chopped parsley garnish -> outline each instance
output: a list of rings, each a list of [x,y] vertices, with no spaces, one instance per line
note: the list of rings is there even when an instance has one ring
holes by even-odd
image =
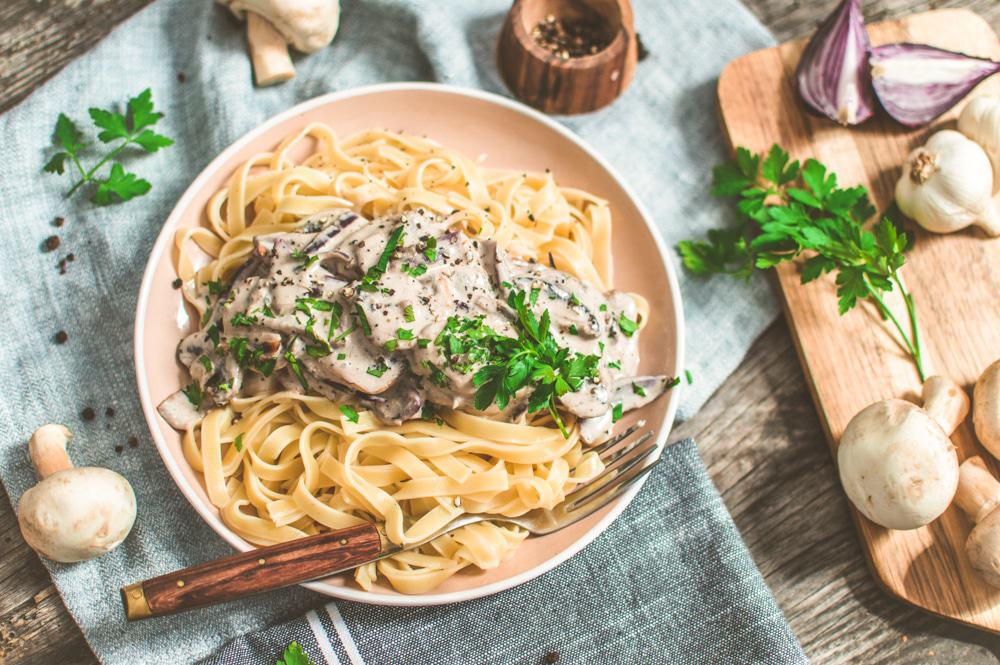
[[[578,336],[579,334],[577,326],[575,324],[571,324],[568,330],[571,335]]]
[[[256,316],[252,316],[241,312],[235,314],[230,320],[231,325],[236,326],[251,326],[257,324],[258,320]]]
[[[366,315],[360,303],[355,303],[355,312],[362,330],[365,336],[371,336],[371,328]]]
[[[394,339],[386,341],[383,346],[387,352],[391,352],[395,351],[398,347],[398,341]]]
[[[395,228],[391,233],[381,254],[375,265],[369,268],[358,287],[360,290],[371,292],[377,290],[376,284],[388,268],[389,263],[393,255],[400,245],[403,237],[404,227],[401,225]]]
[[[213,295],[217,295],[221,293],[223,289],[223,284],[221,280],[215,280],[213,281],[209,281],[204,283],[208,288],[209,293]]]
[[[384,375],[389,368],[381,359],[378,363],[372,365],[367,368],[367,372],[368,374],[378,378]]]
[[[644,388],[637,384],[638,383],[633,382],[632,385],[633,393],[641,397],[645,397],[647,394]]]
[[[599,311],[604,312],[606,312],[608,309],[607,304],[603,303],[599,306]]]
[[[433,262],[437,257],[437,239],[433,236],[428,236],[425,242],[425,246],[423,253],[427,260]]]
[[[324,346],[316,345],[306,345],[306,352],[310,357],[319,358],[328,356],[332,352]]]
[[[290,350],[285,350],[284,357],[288,363],[292,372],[298,380],[304,390],[308,390],[308,385],[298,360]]]
[[[622,367],[620,361],[612,361],[614,362],[609,362],[607,363],[607,367],[620,370]]]
[[[344,353],[338,353],[336,357],[337,360],[341,361],[346,359],[346,354]]]
[[[334,344],[342,340],[355,330],[355,326],[352,326],[346,330],[330,341],[331,344]]]
[[[427,266],[424,264],[414,266],[410,267],[404,267],[404,271],[412,277],[416,278],[421,276],[427,272]]]
[[[222,382],[217,385],[217,390],[224,393],[229,391],[231,388],[231,384],[228,382]]]
[[[579,306],[582,304],[581,302],[575,293],[571,294],[569,300],[571,304],[575,306]]]
[[[206,355],[203,355],[198,359],[200,363],[204,368],[207,373],[212,373],[214,366],[212,362]]]
[[[687,384],[690,385],[693,383],[693,377],[690,371],[686,369],[684,372]]]
[[[309,268],[313,264],[319,260],[319,256],[315,254],[311,255],[299,249],[292,251],[291,256],[296,259],[302,260],[303,262],[299,269],[304,270]]]
[[[667,383],[666,388],[669,389],[678,386],[681,382],[680,376],[675,376]]]
[[[355,409],[348,405],[340,405],[339,409],[344,416],[350,421],[354,423],[359,423],[359,414]]]
[[[265,304],[253,311],[260,312],[264,316],[268,318],[276,318],[274,313],[269,306]]]
[[[423,349],[428,347],[431,341],[430,339],[426,338],[421,338],[417,340],[418,347]]]
[[[618,322],[621,330],[627,337],[631,337],[638,329],[638,323],[628,318],[623,312],[619,318]]]
[[[415,338],[411,330],[401,328],[396,330],[396,337],[401,340],[411,340]]]
[[[206,334],[213,343],[215,347],[219,346],[221,339],[219,330],[217,325],[214,324],[206,329]]]
[[[257,371],[265,376],[269,376],[273,371],[275,364],[275,359],[265,359],[265,355],[263,350],[259,348],[251,348],[248,339],[243,337],[234,337],[227,340],[227,345],[230,352],[237,361],[240,366],[249,368]]]
[[[203,314],[201,318],[200,325],[204,326],[211,320],[213,313],[213,307],[207,307]]]
[[[612,423],[616,422],[622,418],[623,414],[623,403],[616,403],[612,409]]]
[[[473,385],[477,388],[474,403],[477,410],[484,410],[494,403],[502,410],[509,404],[519,389],[532,387],[528,402],[528,412],[535,412],[547,409],[564,436],[568,437],[568,432],[556,408],[556,399],[569,392],[580,390],[586,381],[597,379],[599,356],[572,353],[569,349],[558,346],[550,331],[550,316],[547,309],[537,319],[529,304],[530,296],[521,291],[513,291],[508,295],[507,302],[517,315],[518,338],[509,338],[500,335],[478,322],[490,334],[474,347],[488,356],[473,377]]]
[[[187,387],[181,390],[195,408],[200,410],[203,404],[204,396],[200,384],[193,380]]]
[[[242,452],[244,435],[245,434],[241,433],[234,439],[234,446],[238,452]]]
[[[407,322],[411,322],[415,321],[415,316],[413,308],[411,305],[406,305],[404,308],[404,320]]]
[[[450,385],[450,381],[447,376],[442,370],[432,363],[428,363],[428,367],[431,371],[430,376],[430,380],[435,384],[441,387],[446,387]]]

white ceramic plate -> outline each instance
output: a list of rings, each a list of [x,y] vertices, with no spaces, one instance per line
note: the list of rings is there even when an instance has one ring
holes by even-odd
[[[639,292],[651,302],[651,317],[641,336],[642,373],[675,375],[682,371],[683,323],[680,295],[672,261],[647,212],[621,177],[589,146],[557,122],[514,101],[488,93],[435,84],[397,83],[359,88],[318,97],[279,114],[228,147],[199,174],[168,217],[150,255],[139,294],[135,326],[135,360],[140,400],[155,444],[170,474],[200,516],[233,547],[243,552],[253,547],[225,526],[204,492],[201,477],[187,465],[181,450],[181,438],[156,412],[157,403],[187,383],[186,373],[175,359],[175,347],[192,325],[179,292],[170,286],[175,277],[172,247],[176,229],[203,223],[206,202],[228,179],[237,166],[253,155],[273,148],[282,138],[313,121],[326,122],[341,136],[369,127],[384,127],[428,136],[473,158],[485,155],[485,165],[539,171],[550,168],[560,184],[585,189],[609,201],[612,210],[616,288]],[[638,485],[607,508],[558,533],[526,540],[510,559],[494,570],[461,572],[429,594],[409,596],[397,593],[384,584],[365,592],[354,585],[348,574],[309,583],[305,587],[342,599],[386,605],[417,606],[464,601],[498,592],[539,576],[583,549],[623,511],[639,489]],[[628,414],[620,426],[643,417],[661,446],[665,443],[681,393],[678,388],[641,410]]]

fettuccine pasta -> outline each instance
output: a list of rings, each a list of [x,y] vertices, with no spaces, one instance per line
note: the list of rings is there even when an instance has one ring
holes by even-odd
[[[509,423],[457,411],[440,411],[437,418],[386,426],[365,410],[353,421],[330,399],[288,391],[264,392],[213,409],[183,435],[184,454],[192,468],[203,474],[207,494],[229,528],[253,544],[266,545],[371,521],[381,522],[390,541],[402,545],[419,542],[463,512],[517,516],[536,508],[553,508],[579,484],[592,478],[604,468],[598,457],[582,446],[575,417],[566,417],[570,436],[564,437],[543,410]],[[514,257],[551,264],[604,291],[612,286],[611,217],[607,203],[589,192],[557,186],[552,174],[487,169],[429,139],[381,130],[366,130],[340,140],[326,124],[310,124],[269,152],[249,158],[207,205],[207,225],[180,230],[176,238],[176,265],[186,299],[200,315],[206,310],[206,284],[224,280],[248,260],[255,236],[299,230],[305,217],[333,208],[347,208],[368,219],[419,208],[443,217],[470,236],[493,239]],[[360,587],[370,590],[380,574],[400,593],[424,594],[467,566],[488,570],[501,564],[527,535],[522,529],[501,523],[484,522],[460,528],[426,545],[356,569],[354,576]],[[647,320],[648,304],[635,295],[639,324]]]

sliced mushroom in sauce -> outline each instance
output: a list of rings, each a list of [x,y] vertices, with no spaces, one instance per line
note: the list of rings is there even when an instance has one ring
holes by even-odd
[[[625,293],[602,291],[569,274],[538,263],[513,259],[493,241],[477,239],[449,227],[448,221],[421,210],[366,220],[350,210],[335,209],[307,218],[299,232],[257,236],[248,260],[231,281],[211,294],[202,329],[186,337],[178,347],[178,360],[188,368],[206,407],[225,404],[236,395],[277,388],[315,393],[340,401],[353,399],[388,424],[418,418],[431,405],[474,412],[476,360],[468,356],[454,357],[438,341],[452,321],[475,321],[504,337],[517,338],[517,318],[507,300],[514,291],[532,292],[531,308],[537,317],[548,311],[552,339],[567,352],[597,357],[595,372],[578,387],[558,397],[560,409],[580,417],[584,441],[592,443],[608,436],[615,415],[646,404],[667,390],[666,376],[637,377],[639,336],[622,328],[622,319],[637,320],[635,301]],[[481,414],[510,420],[527,410],[531,388],[520,388],[502,411],[493,403]]]

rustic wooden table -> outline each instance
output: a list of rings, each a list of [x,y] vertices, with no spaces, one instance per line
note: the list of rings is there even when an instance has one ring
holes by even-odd
[[[744,362],[695,418],[675,429],[674,437],[695,436],[709,470],[756,561],[808,656],[815,662],[911,663],[916,662],[1000,663],[1000,638],[933,617],[889,598],[875,586],[863,560],[842,492],[785,324],[779,320],[755,343]],[[106,35],[111,28],[147,4],[149,0],[5,0],[0,3],[0,112],[10,108],[45,80]],[[73,665],[96,662],[39,561],[20,536],[7,495],[0,497],[0,663]],[[745,0],[780,41],[809,34],[831,5],[833,0]],[[869,0],[864,4],[868,18],[876,20],[934,8],[965,6],[983,15],[1000,32],[1000,3],[996,0]]]

